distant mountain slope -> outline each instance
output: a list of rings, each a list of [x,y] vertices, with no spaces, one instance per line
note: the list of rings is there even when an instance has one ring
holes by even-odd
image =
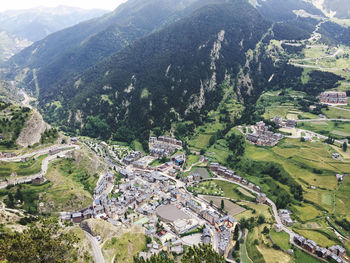
[[[152,0],[148,1],[138,0],[131,0],[126,3],[121,5],[113,12],[99,18],[84,22],[75,26],[51,35],[41,41],[37,42],[11,59],[12,68],[19,66],[18,71],[29,67],[32,71],[27,72],[27,76],[26,83],[34,83],[32,78],[37,78],[40,86],[50,86],[64,78],[68,78],[71,73],[78,73],[97,63],[101,60],[116,52],[134,41],[148,34],[164,25],[167,21],[176,19],[175,14],[198,0],[183,0],[179,1],[167,0]]]
[[[42,88],[39,99],[41,108],[47,111],[46,116],[52,117],[51,121],[60,123],[72,130],[80,129],[86,135],[108,137],[113,131],[122,132],[125,126],[138,128],[143,130],[154,126],[169,127],[171,121],[185,118],[198,119],[198,113],[214,108],[220,101],[222,96],[219,86],[226,78],[230,79],[237,75],[246,60],[245,54],[249,49],[253,49],[267,31],[271,24],[263,19],[255,9],[244,0],[233,0],[205,6],[183,19],[128,46],[74,79],[46,89]]]
[[[74,25],[85,20],[100,16],[106,13],[108,11],[95,9],[91,10],[86,10],[78,8],[65,6],[60,6],[56,8],[47,8],[43,7],[24,10],[13,10],[0,13],[0,29],[21,38],[27,39],[33,42],[40,40],[52,33]]]
[[[317,8],[311,3],[309,3],[303,0],[254,0],[256,4],[256,7],[262,15],[268,19],[275,21],[284,21],[294,19],[296,18],[295,10],[304,10],[310,14],[315,15],[324,16],[321,10]]]
[[[331,16],[344,19],[350,19],[350,1],[346,0],[308,0],[310,1],[316,6],[321,9],[326,13]]]
[[[4,61],[8,59],[12,56],[20,51],[24,48],[32,44],[29,40],[17,37],[4,31],[0,31],[0,61]]]

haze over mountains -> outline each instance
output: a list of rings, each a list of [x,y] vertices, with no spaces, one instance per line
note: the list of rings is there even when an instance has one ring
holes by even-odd
[[[21,85],[38,97],[39,106],[48,120],[69,131],[94,136],[123,138],[128,131],[138,131],[142,133],[152,128],[170,129],[170,121],[191,119],[201,123],[209,110],[216,108],[223,96],[222,84],[234,85],[237,98],[243,103],[254,106],[254,102],[264,90],[281,88],[289,85],[291,78],[299,89],[306,89],[300,81],[301,71],[290,66],[284,61],[274,62],[265,47],[271,39],[308,39],[321,19],[326,19],[324,12],[314,3],[297,0],[282,1],[278,0],[257,1],[235,0],[184,0],[180,1],[162,0],[131,0],[105,16],[84,22],[53,34],[27,48],[11,59],[8,64],[10,69],[9,79],[17,79]],[[334,44],[350,44],[347,36],[350,28],[343,27],[331,21],[326,21],[319,26],[325,37],[322,41]],[[328,73],[320,73],[319,78],[336,82],[338,78],[329,77]],[[303,10],[308,15],[302,17],[298,16],[298,11]],[[328,2],[323,1],[322,6],[333,8]],[[95,132],[102,126],[102,135]],[[251,116],[247,107],[245,116]],[[273,80],[268,82],[271,75],[275,75]]]
[[[63,6],[58,6],[60,7],[52,8],[41,7],[24,10],[13,10],[5,11],[0,13],[0,55],[2,54],[3,58],[7,58],[13,54],[34,42],[35,42],[44,38],[50,34],[89,19],[100,16],[106,13],[107,11],[98,9],[88,10],[73,7]]]

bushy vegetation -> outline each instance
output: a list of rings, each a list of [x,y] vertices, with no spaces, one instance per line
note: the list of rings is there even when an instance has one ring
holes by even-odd
[[[211,245],[207,245],[201,244],[198,246],[189,247],[188,249],[183,256],[181,260],[181,263],[190,263],[194,262],[209,263],[222,263],[226,262],[223,256],[221,256],[213,249]],[[134,263],[174,263],[175,261],[169,257],[166,253],[160,253],[157,255],[152,255],[150,259],[145,260],[142,258],[134,257]]]
[[[44,219],[37,223],[33,224],[22,232],[12,232],[2,233],[0,236],[0,261],[5,262],[55,262],[59,263],[68,262],[76,262],[76,249],[74,246],[78,241],[77,237],[70,233],[64,233],[60,225],[58,224],[57,219]]]
[[[11,104],[0,101],[0,133],[3,135],[4,139],[0,141],[0,145],[10,148],[16,146],[16,141],[21,131],[30,115],[30,109],[26,107],[18,107]]]
[[[53,128],[51,129],[47,129],[41,134],[41,138],[40,140],[41,144],[54,143],[58,138],[59,134],[57,129]]]

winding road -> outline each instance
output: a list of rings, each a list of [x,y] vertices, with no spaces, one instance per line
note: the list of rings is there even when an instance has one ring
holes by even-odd
[[[40,173],[34,175],[22,177],[19,177],[11,178],[6,181],[0,182],[0,189],[4,189],[5,188],[9,185],[14,185],[26,183],[30,182],[35,179],[39,178],[43,178],[46,173],[48,169],[49,163],[54,160],[60,155],[64,155],[73,150],[76,150],[80,148],[78,145],[69,145],[65,147],[61,145],[61,147],[59,147],[63,150],[56,154],[48,156],[49,157],[44,158],[41,165],[41,169]],[[29,157],[39,154],[39,153],[34,153],[36,154],[30,153],[32,154],[21,155],[23,156],[17,156],[13,158],[1,158],[0,161],[9,162],[13,162],[20,161],[22,158]],[[48,154],[51,149],[58,148],[56,147],[51,147],[39,151],[41,155],[43,155]]]
[[[95,237],[94,237],[89,233],[85,231],[84,232],[86,236],[90,242],[92,246],[94,258],[95,263],[103,263],[105,262],[103,256],[98,242]]]

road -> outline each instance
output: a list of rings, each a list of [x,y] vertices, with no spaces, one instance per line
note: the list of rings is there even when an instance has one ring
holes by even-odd
[[[64,155],[73,150],[76,150],[80,148],[78,145],[72,145],[66,148],[69,148],[54,155],[49,156],[43,159],[41,166],[41,170],[40,173],[34,175],[23,177],[17,177],[8,179],[6,182],[0,182],[0,189],[4,189],[5,188],[9,185],[14,185],[26,183],[31,182],[33,179],[40,178],[44,177],[48,169],[49,163],[54,160],[60,155]],[[24,156],[20,156],[21,159]]]
[[[76,148],[77,145],[67,145],[57,144],[46,148],[42,149],[25,154],[22,155],[9,158],[0,158],[0,161],[9,162],[17,162],[22,160],[22,158],[28,158],[32,157],[36,155],[43,155],[48,154],[50,150],[53,150],[59,148],[64,149],[62,150],[69,148]]]
[[[98,242],[95,237],[94,237],[89,233],[83,230],[86,236],[90,242],[92,246],[94,259],[95,263],[103,263],[105,262],[103,256]]]
[[[281,218],[279,217],[277,208],[275,204],[271,199],[267,198],[266,197],[266,202],[272,207],[274,218],[275,216],[276,223],[281,225],[282,226],[282,230],[286,232],[286,233],[290,235],[290,239],[292,243],[294,243],[293,241],[295,234],[295,233],[290,230],[282,224]],[[252,189],[245,185],[238,182],[229,180],[221,177],[218,177],[213,179],[218,180],[226,182],[233,183],[255,194],[260,194],[260,192],[258,192]],[[210,179],[205,179],[201,181],[213,180],[211,177]]]
[[[23,105],[31,109],[32,109],[32,106],[30,104],[30,98],[23,89],[22,91],[21,89],[20,94],[23,95],[24,99],[22,102]]]
[[[294,120],[297,122],[316,122],[333,121],[346,122],[350,122],[350,119],[330,119],[324,118],[320,118],[318,119],[304,119]]]
[[[335,108],[341,110],[350,112],[350,109],[347,109],[335,106],[332,106],[332,108]]]

